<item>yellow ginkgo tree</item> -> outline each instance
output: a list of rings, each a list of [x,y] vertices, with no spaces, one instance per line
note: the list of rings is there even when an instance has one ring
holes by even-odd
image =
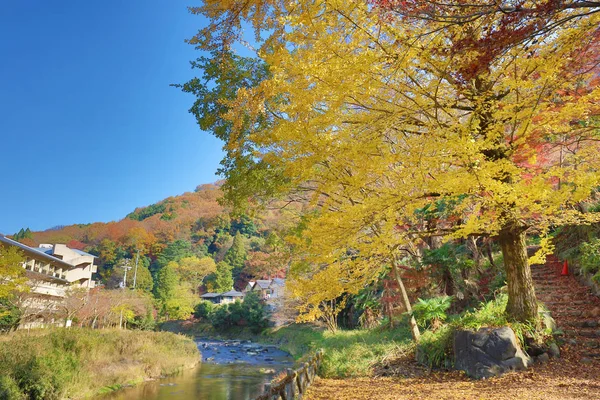
[[[598,78],[600,14],[582,14],[569,18],[569,8],[544,16],[548,28],[507,40],[522,27],[518,19],[504,19],[503,13],[492,13],[454,25],[424,18],[407,18],[384,11],[366,1],[205,1],[202,7],[191,9],[208,17],[211,23],[191,41],[216,55],[230,50],[236,42],[245,40],[243,27],[256,28],[257,56],[268,66],[269,74],[257,85],[238,88],[235,98],[222,100],[227,106],[221,118],[230,122],[227,149],[250,149],[252,157],[281,174],[281,191],[289,196],[309,195],[313,209],[295,243],[302,253],[304,267],[296,270],[296,283],[307,288],[306,302],[330,300],[344,293],[356,292],[379,273],[381,265],[391,265],[396,271],[402,257],[415,251],[426,237],[462,238],[472,235],[496,236],[503,253],[509,293],[507,313],[518,322],[536,318],[537,304],[526,251],[525,236],[531,229],[543,234],[555,225],[588,223],[598,219],[596,214],[582,212],[581,206],[599,184],[600,94]],[[452,220],[440,221],[434,227],[423,224],[421,210],[441,202],[452,205]],[[328,277],[327,297],[312,295],[311,277]],[[548,241],[544,241],[536,261],[552,250]],[[253,130],[248,118],[264,121]]]

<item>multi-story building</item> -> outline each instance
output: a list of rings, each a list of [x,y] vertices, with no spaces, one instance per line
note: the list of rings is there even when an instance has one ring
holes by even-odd
[[[69,288],[80,288],[89,289],[95,287],[95,282],[92,278],[92,274],[97,272],[97,267],[94,263],[95,256],[82,251],[70,248],[63,244],[43,244],[36,248],[30,247],[0,235],[0,246],[9,247],[18,247],[22,252],[25,259],[23,266],[29,279],[30,291],[26,301],[32,317],[26,323],[32,324],[32,320],[48,319],[43,314],[50,314],[57,309],[59,304],[65,297]],[[35,316],[37,309],[40,315]]]

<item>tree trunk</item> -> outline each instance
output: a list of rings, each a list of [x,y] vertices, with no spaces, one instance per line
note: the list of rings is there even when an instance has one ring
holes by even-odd
[[[506,227],[500,231],[498,238],[502,251],[507,280],[508,290],[508,302],[506,310],[509,317],[514,320],[520,322],[533,321],[537,318],[537,304],[535,292],[527,255],[525,228],[514,224]]]
[[[398,268],[395,261],[392,266],[394,270],[394,274],[398,284],[401,291],[403,301],[407,312],[411,313],[412,309],[405,287],[399,273]],[[411,330],[412,335],[415,342],[418,342],[420,338],[420,332],[417,324],[415,319],[412,315],[409,322]]]

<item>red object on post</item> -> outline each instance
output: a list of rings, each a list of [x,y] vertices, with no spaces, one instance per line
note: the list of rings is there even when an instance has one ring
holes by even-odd
[[[563,268],[561,274],[562,276],[566,276],[569,275],[568,262],[569,261],[565,260],[563,266]]]

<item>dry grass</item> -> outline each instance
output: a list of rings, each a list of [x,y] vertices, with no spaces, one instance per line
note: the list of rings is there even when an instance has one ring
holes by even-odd
[[[33,399],[83,398],[114,389],[126,384],[132,384],[174,373],[182,369],[194,366],[200,359],[196,345],[192,340],[183,336],[162,332],[74,329],[58,329],[32,332],[18,332],[0,340],[0,375],[8,376],[16,383],[22,393]]]

